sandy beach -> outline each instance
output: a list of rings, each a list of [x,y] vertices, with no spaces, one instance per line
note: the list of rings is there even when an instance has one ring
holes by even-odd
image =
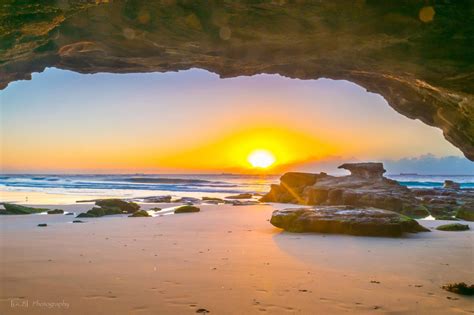
[[[258,205],[252,206],[202,205],[200,213],[161,216],[149,218],[132,218],[117,216],[83,219],[83,224],[72,224],[73,216],[53,215],[4,216],[0,218],[1,235],[0,248],[2,259],[0,271],[0,314],[193,314],[208,311],[212,314],[329,314],[348,313],[425,314],[472,313],[472,298],[449,293],[440,288],[443,284],[462,281],[469,283],[474,282],[473,257],[473,233],[474,224],[470,223],[471,231],[421,233],[400,238],[360,237],[336,235],[286,233],[268,223],[272,210],[289,205]],[[90,209],[89,203],[60,206],[63,210],[79,212]],[[419,221],[425,226],[431,228],[447,222],[439,221]],[[36,226],[40,223],[48,223],[44,229]],[[141,207],[147,209],[157,205],[147,204]]]

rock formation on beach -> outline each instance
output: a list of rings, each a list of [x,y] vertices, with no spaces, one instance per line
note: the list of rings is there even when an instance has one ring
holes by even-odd
[[[200,208],[190,205],[182,205],[184,206],[177,207],[174,211],[175,214],[188,213],[199,212],[200,210]]]
[[[455,187],[455,183],[451,184],[449,189],[437,189],[413,190],[401,185],[396,181],[383,177],[385,171],[382,163],[346,163],[339,167],[350,171],[351,175],[343,176],[332,176],[325,173],[314,174],[289,172],[280,177],[280,185],[271,185],[271,191],[260,199],[264,202],[272,202],[291,203],[307,205],[346,205],[372,207],[389,210],[415,217],[425,217],[431,214],[435,217],[445,215],[453,216],[462,209],[471,209],[474,199],[474,190],[451,189]],[[463,210],[462,213],[468,213],[464,217],[469,217],[470,210]]]
[[[308,208],[277,210],[273,212],[270,222],[275,226],[290,232],[309,232],[345,234],[361,236],[384,236],[397,237],[407,232],[413,233],[430,231],[420,225],[414,220],[394,212],[380,209],[348,206],[320,206],[312,209]]]
[[[401,185],[397,182],[383,177],[384,170],[382,163],[346,163],[339,167],[350,171],[351,175],[338,177],[329,175],[325,173],[316,174],[294,173],[287,173],[282,176],[280,185],[272,185],[269,193],[261,198],[261,201],[268,202],[281,202],[302,204],[309,205],[351,205],[372,206],[395,211],[402,212],[404,204],[411,204],[415,203],[414,196],[411,195],[409,189]]]
[[[143,210],[139,210],[135,212],[131,215],[128,217],[151,217],[148,213],[147,211]]]
[[[126,213],[132,214],[139,211],[140,206],[134,202],[126,201],[119,199],[103,199],[95,201],[95,204],[100,207],[94,207],[90,210],[84,213],[80,213],[77,217],[101,217],[107,215],[123,214]]]
[[[53,210],[49,210],[48,209],[47,214],[64,214],[64,211],[60,209],[54,209]]]
[[[443,187],[445,189],[450,189],[457,190],[461,189],[460,184],[455,182],[451,180],[445,180]]]
[[[225,199],[237,199],[235,200],[242,199],[251,199],[253,195],[250,193],[241,193],[241,194],[226,196]]]
[[[122,199],[102,199],[104,200],[99,200],[95,202],[96,205],[102,208],[107,209],[118,209],[126,213],[133,213],[139,210],[140,206],[134,202],[121,200]]]
[[[21,215],[39,213],[46,212],[51,209],[43,208],[38,208],[25,206],[14,204],[7,203],[3,203],[3,208],[4,206],[5,210],[0,210],[0,214],[7,215]]]
[[[302,79],[328,78],[338,80],[348,80],[384,97],[390,106],[403,115],[441,129],[446,139],[462,150],[469,159],[474,160],[474,88],[472,3],[467,1],[211,1],[116,0],[112,1],[41,1],[26,0],[22,1],[7,1],[0,8],[0,90],[15,80],[30,79],[33,72],[42,72],[47,66],[83,73],[111,72],[119,73],[176,71],[193,68],[205,69],[226,77],[267,73]]]
[[[453,223],[451,224],[447,224],[438,226],[436,229],[442,231],[465,231],[470,229],[469,226],[469,225],[457,223]]]
[[[442,286],[444,290],[458,294],[463,295],[473,296],[474,294],[474,285],[469,285],[463,282],[459,282],[461,283],[455,283],[449,284]]]

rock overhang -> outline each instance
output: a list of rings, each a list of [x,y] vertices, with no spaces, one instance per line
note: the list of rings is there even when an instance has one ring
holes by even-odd
[[[0,7],[0,88],[5,88],[9,82],[31,78],[31,73],[43,71],[47,66],[84,73],[110,72],[115,73],[146,72],[163,72],[197,68],[205,69],[225,77],[266,73],[301,79],[327,78],[350,81],[384,97],[390,106],[403,115],[441,129],[446,139],[461,149],[467,158],[474,160],[474,48],[474,5],[468,1],[455,2],[406,0],[393,3],[378,1],[338,1],[334,2],[292,1],[240,1],[226,2],[120,0],[110,1],[47,1],[43,3],[9,0]]]

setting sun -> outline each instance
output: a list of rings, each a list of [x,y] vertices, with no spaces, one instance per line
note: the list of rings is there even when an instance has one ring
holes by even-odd
[[[274,164],[276,159],[272,153],[266,150],[256,150],[249,154],[248,158],[248,162],[255,168],[267,168]]]

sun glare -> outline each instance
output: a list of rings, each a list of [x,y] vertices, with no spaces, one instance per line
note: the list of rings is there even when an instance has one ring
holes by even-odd
[[[256,150],[252,152],[251,152],[248,157],[247,159],[250,164],[255,168],[267,168],[274,164],[276,159],[272,153],[266,150]]]

